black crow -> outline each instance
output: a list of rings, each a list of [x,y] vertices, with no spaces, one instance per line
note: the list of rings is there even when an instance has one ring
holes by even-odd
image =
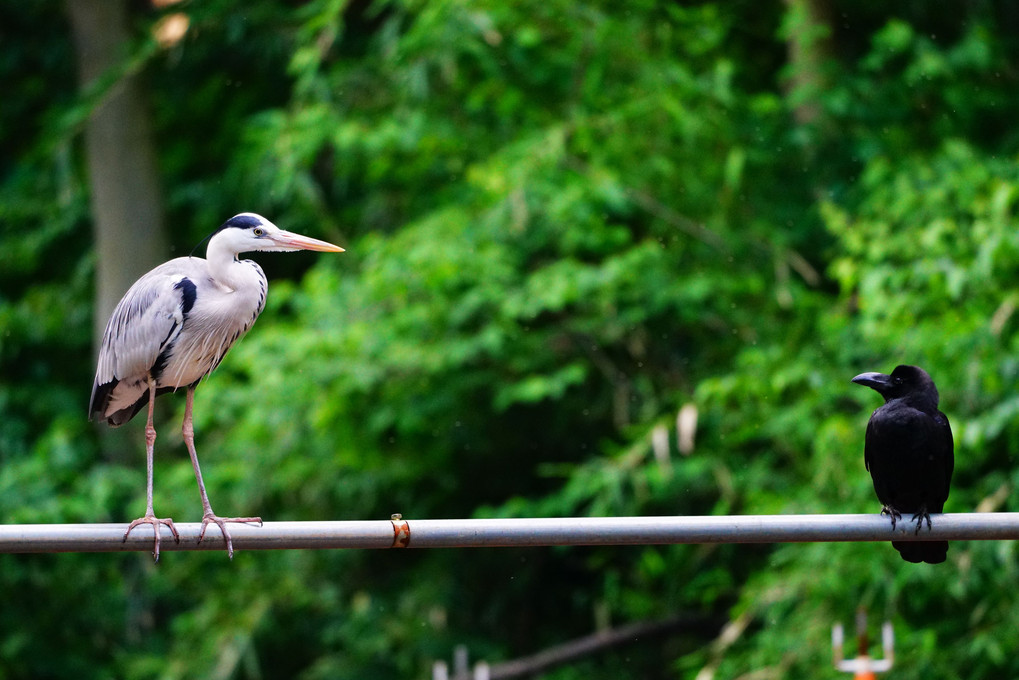
[[[864,373],[853,378],[852,382],[870,387],[882,395],[886,402],[873,412],[867,427],[865,443],[865,465],[871,474],[877,497],[883,505],[882,514],[890,514],[893,530],[902,513],[913,513],[917,534],[925,521],[931,527],[930,513],[941,513],[949,494],[949,488],[954,465],[953,438],[948,418],[938,409],[939,394],[933,381],[925,371],[916,366],[900,365],[889,375],[878,373]],[[907,562],[942,563],[947,558],[948,541],[914,542],[898,542],[891,542]]]

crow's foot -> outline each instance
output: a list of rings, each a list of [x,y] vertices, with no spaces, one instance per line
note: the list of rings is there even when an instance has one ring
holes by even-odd
[[[920,510],[913,515],[912,522],[916,522],[917,525],[914,533],[919,534],[925,520],[929,532],[932,528],[932,524],[930,516],[925,506],[921,506]]]
[[[890,516],[891,520],[892,529],[894,530],[898,521],[901,520],[901,513],[895,508],[889,505],[883,505],[881,512],[881,515],[886,515]]]

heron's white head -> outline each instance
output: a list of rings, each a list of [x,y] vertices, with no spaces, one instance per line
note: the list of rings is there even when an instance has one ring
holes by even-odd
[[[227,220],[211,237],[208,248],[209,258],[213,258],[215,252],[226,252],[235,255],[246,252],[261,251],[288,252],[300,250],[309,250],[329,252],[344,252],[343,248],[324,241],[308,237],[281,229],[262,216],[252,213],[241,213]]]

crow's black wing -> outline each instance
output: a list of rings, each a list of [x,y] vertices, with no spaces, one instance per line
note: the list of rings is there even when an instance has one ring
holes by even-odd
[[[872,476],[876,493],[881,502],[902,512],[916,512],[924,508],[929,512],[941,512],[948,493],[954,463],[952,434],[947,418],[939,412],[929,414],[894,399],[875,411],[868,424],[865,442],[865,463]]]

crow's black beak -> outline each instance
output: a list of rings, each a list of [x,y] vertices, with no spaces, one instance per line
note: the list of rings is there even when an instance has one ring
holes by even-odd
[[[873,372],[869,372],[855,376],[851,382],[869,387],[879,392],[891,386],[892,380],[890,375]]]

